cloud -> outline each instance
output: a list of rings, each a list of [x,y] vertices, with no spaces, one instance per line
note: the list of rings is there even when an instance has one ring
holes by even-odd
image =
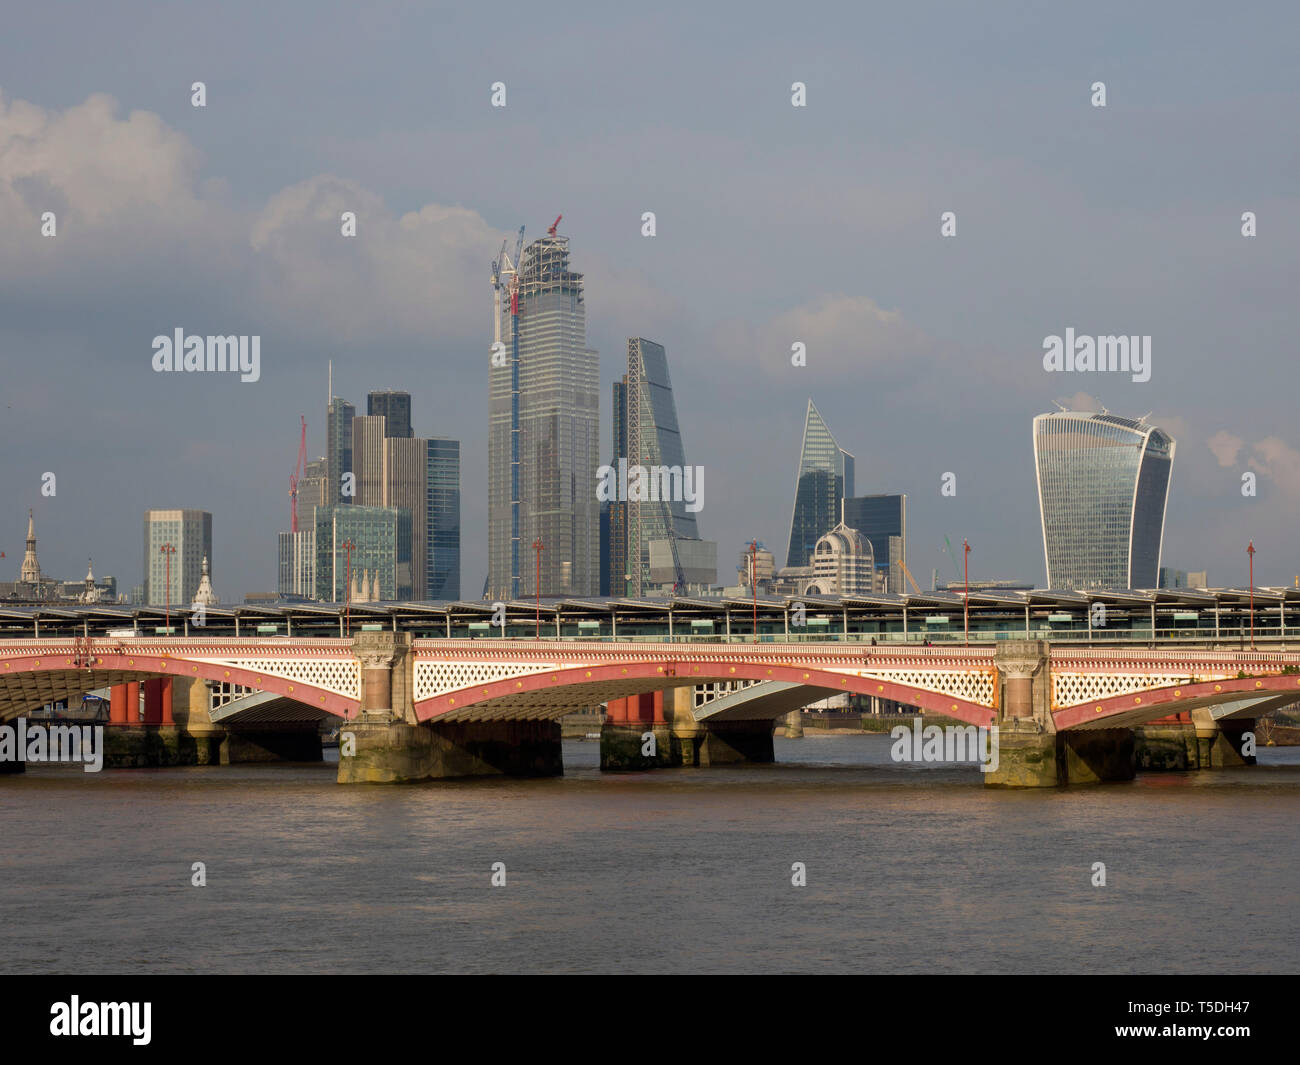
[[[1221,467],[1229,467],[1236,464],[1238,456],[1244,443],[1242,439],[1224,430],[1220,430],[1206,441],[1208,448],[1212,451]]]

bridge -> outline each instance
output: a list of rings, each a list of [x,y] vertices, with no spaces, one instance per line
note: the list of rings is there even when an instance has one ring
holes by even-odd
[[[1080,646],[1074,642],[999,639],[968,646],[894,645],[867,640],[738,641],[659,638],[436,638],[378,625],[349,636],[229,635],[89,636],[88,617],[80,635],[35,635],[0,639],[0,719],[94,688],[112,688],[107,757],[110,766],[320,758],[320,723],[342,723],[340,782],[383,782],[493,773],[540,775],[562,773],[558,718],[584,707],[605,706],[600,759],[606,769],[685,766],[773,760],[772,724],[794,707],[840,692],[884,699],[976,726],[999,728],[1001,767],[985,783],[1007,786],[1042,786],[1130,778],[1136,768],[1205,768],[1254,762],[1244,738],[1257,714],[1300,699],[1300,650],[1244,649],[1239,638],[1211,646]]]

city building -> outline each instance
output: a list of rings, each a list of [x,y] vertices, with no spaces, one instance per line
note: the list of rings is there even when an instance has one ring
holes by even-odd
[[[300,530],[296,533],[291,531],[278,533],[278,570],[277,591],[279,595],[309,598],[314,597],[316,588],[315,568],[316,560],[315,535],[315,508],[300,514]]]
[[[328,485],[326,493],[328,503],[351,504],[355,498],[343,494],[343,474],[353,472],[353,426],[356,410],[355,406],[342,398],[331,396],[327,414],[327,453],[326,457]]]
[[[871,541],[859,531],[851,528],[842,522],[816,541],[812,559],[813,579],[802,590],[808,594],[837,595],[851,595],[869,593],[877,590],[875,561]]]
[[[626,501],[615,498],[601,502],[602,525],[601,529],[602,545],[601,595],[625,595],[631,577],[627,560],[627,521],[628,507]],[[612,430],[613,454],[610,465],[618,469],[621,460],[627,460],[627,379],[625,374],[622,380],[613,382],[612,409]]]
[[[1126,588],[1154,589],[1158,582],[1166,506],[1176,441],[1154,425],[1104,413],[1060,411],[1036,416],[1033,423],[1035,457],[1048,586],[1055,589]]]
[[[1158,587],[1162,589],[1204,589],[1208,587],[1208,576],[1207,571],[1184,571],[1162,566],[1159,571],[1159,582]]]
[[[329,486],[328,461],[324,456],[306,463],[304,474],[298,482],[298,510],[309,524],[313,508],[317,506],[329,505],[337,500],[328,497]]]
[[[350,575],[354,589],[365,578],[367,600],[410,600],[413,574],[411,520],[410,512],[394,507],[377,507],[355,504],[347,506],[337,505],[317,508],[314,515],[316,559],[315,566],[315,599],[330,602],[344,602],[348,597]],[[348,542],[353,545],[349,559]]]
[[[877,494],[846,498],[844,504],[843,523],[860,532],[870,543],[878,578],[877,588],[899,593],[904,590],[904,578],[902,568],[906,563],[906,494]]]
[[[367,399],[367,416],[382,416],[385,420],[385,431],[387,436],[397,438],[409,438],[413,436],[411,411],[412,411],[410,392],[387,390],[368,392]]]
[[[599,592],[600,543],[597,489],[599,409],[599,369],[597,353],[587,347],[582,275],[570,270],[568,238],[554,235],[555,229],[527,246],[518,273],[518,500],[512,499],[512,301],[502,303],[497,283],[498,316],[494,330],[508,357],[489,361],[489,556],[488,597],[503,600],[536,594],[533,542],[541,541],[540,594],[544,596],[591,596]]]
[[[192,601],[193,605],[217,605],[219,600],[211,584],[207,557],[205,556],[202,561],[201,575],[199,585]]]
[[[610,503],[609,581],[611,593],[639,597],[677,585],[707,587],[716,582],[716,542],[700,540],[695,513],[689,510],[683,493],[652,492],[655,498],[641,499],[639,493],[621,491]],[[615,462],[619,483],[626,487],[626,472],[638,466],[647,471],[661,467],[684,473],[680,484],[684,487],[685,457],[664,346],[642,338],[628,338],[628,371],[614,389]],[[655,554],[658,564],[652,556],[652,544],[660,544]]]
[[[751,588],[751,567],[753,570],[754,582],[762,594],[770,593],[776,573],[775,556],[760,542],[753,541],[740,552],[738,570],[739,579],[738,583],[741,588]],[[751,551],[751,545],[756,545]]]
[[[460,599],[461,542],[461,492],[460,441],[441,437],[425,440],[427,460],[427,487],[425,533],[426,543],[426,599],[455,601]]]
[[[203,575],[203,560],[213,556],[212,516],[209,512],[196,509],[150,509],[145,512],[143,531],[144,535],[143,570],[145,577],[145,603],[151,606],[188,606],[193,603]],[[166,581],[170,574],[170,588]]]
[[[818,539],[843,519],[843,500],[854,495],[854,456],[839,447],[810,397],[808,402],[792,513],[786,567],[805,567],[810,565],[813,551]]]

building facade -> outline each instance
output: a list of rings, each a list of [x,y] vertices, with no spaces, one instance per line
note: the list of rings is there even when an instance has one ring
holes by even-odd
[[[809,566],[817,540],[843,520],[843,500],[854,495],[854,456],[839,447],[810,397],[808,402],[792,513],[786,567]]]
[[[425,441],[426,447],[426,595],[427,599],[454,601],[460,599],[461,539],[461,490],[460,445],[458,439],[430,438]]]
[[[878,586],[893,593],[905,590],[901,563],[906,565],[906,494],[879,494],[848,498],[844,504],[844,524],[858,531],[870,542],[878,575],[887,576],[887,583],[878,580]]]
[[[877,590],[876,570],[871,541],[859,531],[851,528],[841,522],[816,541],[812,559],[812,581],[803,589],[807,594],[844,595],[868,594]]]
[[[1176,441],[1154,425],[1103,413],[1063,411],[1036,416],[1033,423],[1035,458],[1048,587],[1056,589],[1127,588],[1157,588],[1164,522]]]
[[[411,396],[409,392],[389,390],[368,392],[367,399],[367,416],[379,416],[384,418],[386,435],[396,438],[408,438],[413,436]]]
[[[352,442],[354,437],[352,425],[356,409],[354,405],[339,397],[331,397],[327,416],[327,453],[326,457],[328,484],[326,491],[327,502],[346,504],[354,502],[353,497],[345,497],[343,493],[343,474],[353,472]]]
[[[152,606],[189,606],[198,590],[203,572],[203,558],[213,558],[212,516],[209,512],[195,509],[150,509],[145,512],[143,572],[145,576],[145,603]],[[164,553],[164,544],[174,549]],[[170,589],[166,581],[170,573]]]
[[[376,507],[353,504],[318,508],[315,513],[315,599],[328,602],[344,602],[348,597],[350,576],[353,588],[365,581],[367,602],[374,598],[376,582],[380,600],[408,600],[412,598],[412,541],[410,512],[392,507]],[[353,545],[349,561],[348,542]]]

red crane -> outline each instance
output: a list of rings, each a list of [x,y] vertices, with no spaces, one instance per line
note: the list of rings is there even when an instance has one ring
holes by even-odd
[[[563,216],[559,215],[551,226],[547,230],[549,236],[553,238],[557,235],[557,228]]]
[[[304,470],[306,459],[306,426],[305,417],[300,415],[301,423],[301,435],[295,471],[291,474],[289,495],[291,499],[291,529],[293,533],[299,532],[297,499],[298,493],[298,481]]]

